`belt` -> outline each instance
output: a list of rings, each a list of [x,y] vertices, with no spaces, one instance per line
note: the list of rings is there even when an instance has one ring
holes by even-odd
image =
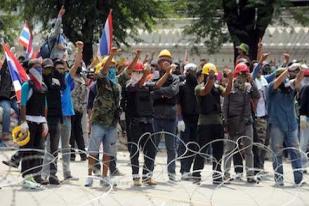
[[[268,117],[266,114],[265,116],[259,117],[256,118],[258,119],[267,119]]]

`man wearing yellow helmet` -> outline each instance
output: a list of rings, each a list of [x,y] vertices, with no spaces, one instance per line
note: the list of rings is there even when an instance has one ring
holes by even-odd
[[[154,103],[154,132],[162,132],[162,131],[171,133],[176,134],[176,97],[179,91],[179,78],[175,75],[172,74],[173,65],[171,65],[172,61],[171,53],[167,50],[162,50],[159,55],[158,63],[160,70],[160,78],[166,75],[166,79],[157,80],[157,85],[159,84],[156,90],[152,92]],[[170,180],[175,182],[176,178],[176,164],[175,160],[176,156],[176,140],[175,136],[168,136],[165,133],[165,142],[167,150],[168,174]],[[156,145],[159,145],[160,141],[160,135],[156,135]],[[159,83],[162,82],[163,84]]]
[[[211,63],[208,63],[203,66],[202,72],[203,78],[203,82],[195,87],[195,92],[197,99],[199,110],[199,114],[197,134],[197,138],[198,144],[201,149],[196,156],[194,161],[193,170],[193,176],[196,184],[200,184],[201,180],[201,170],[203,170],[204,166],[205,157],[208,145],[211,143],[213,154],[213,184],[221,184],[223,179],[221,169],[221,165],[223,153],[223,148],[224,130],[222,117],[221,112],[220,96],[225,96],[229,94],[231,90],[232,82],[232,73],[228,73],[228,83],[226,88],[216,83],[216,78],[218,73],[217,69],[215,65]]]

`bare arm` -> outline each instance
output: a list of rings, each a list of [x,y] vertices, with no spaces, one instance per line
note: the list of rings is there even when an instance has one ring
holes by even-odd
[[[228,96],[230,93],[232,88],[233,80],[233,74],[234,73],[230,72],[226,75],[228,75],[228,82],[227,86],[225,90],[222,94],[222,96]]]
[[[288,70],[286,69],[279,77],[275,79],[273,86],[273,88],[275,91],[288,76]]]
[[[70,73],[73,78],[75,78],[77,76],[76,72],[78,67],[80,67],[82,62],[83,45],[83,42],[79,41],[77,41],[76,44],[76,54],[73,66],[72,67],[70,70]]]
[[[130,64],[127,69],[129,70],[133,70],[133,69],[135,66],[137,62],[140,57],[141,53],[141,50],[137,49],[135,53],[135,56],[133,60]]]

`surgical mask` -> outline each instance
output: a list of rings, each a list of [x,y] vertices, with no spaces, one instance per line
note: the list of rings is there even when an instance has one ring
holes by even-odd
[[[116,68],[114,67],[110,67],[108,73],[107,78],[114,83],[117,83]]]

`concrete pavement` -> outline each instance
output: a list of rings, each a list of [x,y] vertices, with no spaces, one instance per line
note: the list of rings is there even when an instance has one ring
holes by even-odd
[[[7,206],[74,206],[98,205],[115,206],[177,206],[225,206],[229,205],[246,206],[289,206],[302,206],[309,205],[309,184],[299,187],[293,186],[293,178],[290,164],[285,164],[284,168],[285,172],[285,187],[281,188],[274,187],[273,174],[270,162],[266,162],[266,169],[268,173],[260,184],[249,184],[244,181],[231,182],[232,184],[220,186],[215,186],[211,184],[211,166],[207,164],[202,174],[203,180],[202,185],[198,186],[188,182],[169,183],[166,170],[166,158],[164,153],[160,154],[157,159],[157,164],[155,172],[155,178],[159,184],[153,187],[149,186],[133,187],[131,179],[131,169],[129,165],[129,154],[126,152],[118,152],[118,166],[121,172],[126,175],[114,178],[118,185],[116,188],[102,188],[99,184],[99,180],[95,180],[92,188],[88,188],[84,187],[84,183],[87,176],[87,163],[78,161],[71,163],[71,169],[74,176],[79,177],[78,181],[65,182],[58,186],[46,186],[44,190],[40,191],[31,191],[23,189],[20,184],[22,180],[19,170],[8,167],[0,163],[0,196],[0,206]],[[11,151],[0,151],[0,161],[5,160],[14,152]],[[62,171],[59,163],[59,177],[61,178]],[[306,182],[309,182],[309,175],[305,175]],[[179,162],[177,162],[177,170],[179,167]]]

